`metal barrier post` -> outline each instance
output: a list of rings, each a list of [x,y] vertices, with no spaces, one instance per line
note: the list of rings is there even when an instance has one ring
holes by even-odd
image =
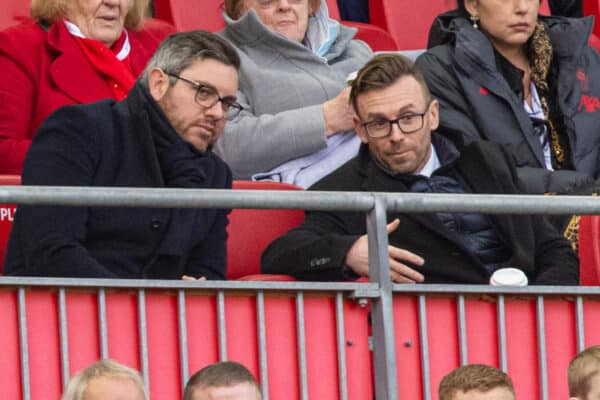
[[[371,282],[379,282],[379,297],[373,299],[372,312],[375,388],[376,400],[398,400],[396,356],[394,332],[392,296],[392,284],[390,278],[388,250],[388,239],[386,227],[386,204],[382,198],[375,197],[374,208],[368,212],[367,223],[369,258],[369,271]]]

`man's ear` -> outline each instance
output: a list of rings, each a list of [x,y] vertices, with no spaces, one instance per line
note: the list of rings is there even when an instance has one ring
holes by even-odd
[[[361,142],[367,144],[369,139],[366,130],[356,112],[355,112],[353,117],[354,127],[355,125],[355,130]]]
[[[153,68],[150,72],[148,80],[149,80],[148,85],[150,94],[157,102],[161,100],[168,90],[170,85],[170,81],[169,76],[164,73],[161,69],[157,68]]]
[[[433,99],[429,107],[428,113],[430,129],[432,131],[437,129],[439,125],[439,102],[437,99]]]

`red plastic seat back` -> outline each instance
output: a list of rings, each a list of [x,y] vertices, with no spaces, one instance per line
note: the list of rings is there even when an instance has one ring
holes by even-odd
[[[223,29],[225,25],[223,15],[222,0],[154,0],[154,17],[164,20],[174,25],[178,31],[187,31],[200,29],[215,32]]]
[[[579,247],[580,269],[580,281],[581,285],[594,286],[600,285],[600,216],[594,215],[592,216],[582,216],[580,221],[579,232]]]
[[[269,243],[292,228],[300,224],[304,218],[304,212],[300,210],[242,209],[233,209],[229,216],[227,251],[228,260],[227,279],[236,279],[246,276],[260,273],[260,259],[263,251]],[[302,190],[297,186],[283,183],[269,182],[234,181],[233,189],[262,190]]]
[[[426,49],[428,33],[432,23],[437,15],[444,12],[456,8],[456,0],[403,1],[393,0],[369,0],[369,6],[370,20],[372,24],[379,26],[391,34],[400,50],[405,50]]]
[[[0,9],[0,31],[12,25],[18,24],[21,20],[25,19],[29,16],[30,6],[30,2],[25,0],[3,0]]]
[[[15,212],[16,210],[16,205],[1,204],[0,207],[0,274],[2,273],[9,235],[11,230]],[[21,181],[21,177],[17,175],[0,175],[0,185],[20,185]]]

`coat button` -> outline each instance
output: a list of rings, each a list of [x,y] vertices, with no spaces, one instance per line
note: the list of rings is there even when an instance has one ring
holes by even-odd
[[[151,222],[151,229],[156,230],[157,230],[161,229],[162,225],[161,221],[157,219],[153,219]]]

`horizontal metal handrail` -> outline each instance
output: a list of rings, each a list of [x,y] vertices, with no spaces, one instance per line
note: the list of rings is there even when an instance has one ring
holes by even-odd
[[[0,186],[0,204],[13,203],[31,205],[100,206],[121,207],[194,208],[246,208],[269,209],[302,209],[326,211],[368,211],[374,207],[375,198],[379,197],[385,200],[387,211],[406,212],[477,212],[499,214],[600,214],[600,197],[584,196],[505,195],[469,194],[393,193],[266,190],[187,189],[146,188],[23,186]]]

